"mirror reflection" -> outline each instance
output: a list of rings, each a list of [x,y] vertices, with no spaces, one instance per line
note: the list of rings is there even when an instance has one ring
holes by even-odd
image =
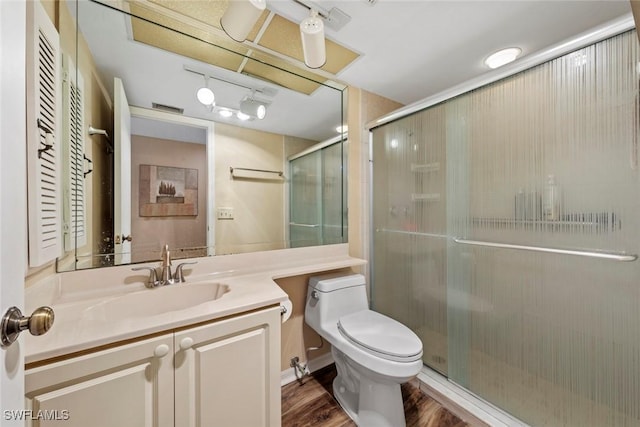
[[[343,122],[344,87],[296,64],[249,49],[188,16],[150,2],[122,2],[120,9],[95,1],[59,2],[60,32],[68,96],[63,106],[69,125],[63,139],[70,147],[65,157],[64,202],[65,255],[58,260],[58,271],[158,260],[162,246],[168,244],[175,258],[227,254],[346,242],[345,137],[335,131]],[[315,156],[321,160],[300,162]],[[190,2],[201,7],[209,2]]]

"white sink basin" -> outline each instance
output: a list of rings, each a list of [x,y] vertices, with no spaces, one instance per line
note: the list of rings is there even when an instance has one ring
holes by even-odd
[[[229,291],[228,285],[212,282],[205,282],[192,284],[173,284],[135,292],[108,299],[92,305],[83,310],[80,319],[114,321],[130,318],[137,318],[157,315],[173,311],[183,310],[216,300],[220,298]]]

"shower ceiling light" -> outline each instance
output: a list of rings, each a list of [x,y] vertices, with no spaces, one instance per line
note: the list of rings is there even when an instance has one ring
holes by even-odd
[[[324,24],[317,11],[311,8],[310,16],[304,19],[300,24],[300,30],[305,64],[310,68],[321,68],[326,62],[325,40],[324,31]]]
[[[244,114],[250,117],[256,118],[261,120],[265,118],[266,114],[266,105],[263,103],[250,98],[246,98],[240,102],[240,111]]]
[[[266,7],[266,0],[229,0],[227,9],[220,20],[221,26],[225,33],[238,42],[242,42],[245,40]]]
[[[521,54],[522,50],[516,47],[511,48],[507,48],[496,52],[492,54],[488,57],[484,61],[487,66],[493,69],[500,67],[514,61]]]

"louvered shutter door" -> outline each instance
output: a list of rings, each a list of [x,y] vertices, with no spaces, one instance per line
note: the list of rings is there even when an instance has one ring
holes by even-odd
[[[85,164],[84,150],[85,146],[84,105],[84,85],[82,75],[76,72],[74,65],[67,55],[63,55],[62,59],[63,65],[63,95],[62,100],[63,122],[63,140],[65,141],[63,153],[64,177],[64,196],[63,223],[65,251],[70,251],[82,246],[86,245],[86,223],[85,178],[84,174]]]
[[[29,232],[29,266],[34,267],[40,266],[58,257],[61,250],[60,203],[60,127],[61,121],[59,103],[60,94],[59,63],[59,35],[40,4],[40,2],[27,2],[29,22],[27,40],[27,137],[28,155],[27,160],[28,174]]]

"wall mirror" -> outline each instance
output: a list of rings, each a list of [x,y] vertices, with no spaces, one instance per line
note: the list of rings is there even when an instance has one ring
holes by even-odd
[[[328,73],[306,69],[282,55],[265,53],[233,41],[220,29],[205,22],[215,13],[223,13],[227,2],[93,1],[59,1],[57,11],[63,56],[63,122],[68,122],[62,141],[69,146],[63,157],[64,232],[65,252],[57,261],[58,272],[159,260],[161,248],[168,243],[174,258],[219,255],[346,242],[345,134],[337,134],[336,127],[344,123],[345,87],[327,78]],[[279,21],[267,12],[250,37],[255,42],[265,30],[265,21]],[[199,99],[198,91],[205,87],[204,94],[215,99]],[[321,160],[299,161],[306,156]],[[179,10],[187,6],[201,10]]]

